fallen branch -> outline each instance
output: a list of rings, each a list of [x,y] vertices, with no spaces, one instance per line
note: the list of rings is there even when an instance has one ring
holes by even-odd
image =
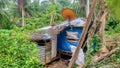
[[[120,42],[116,42],[112,41],[108,43],[115,44],[120,44]],[[108,42],[108,41],[107,40],[107,42]]]
[[[94,58],[93,63],[99,62],[100,61],[104,59],[105,58],[106,58],[110,56],[119,49],[120,49],[119,47],[116,48],[107,53],[101,55],[100,57]]]

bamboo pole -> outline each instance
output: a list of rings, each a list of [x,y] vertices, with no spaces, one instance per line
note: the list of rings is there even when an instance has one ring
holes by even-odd
[[[54,25],[52,24],[54,21],[55,11],[53,11],[51,16],[50,25],[50,26]]]
[[[78,56],[80,50],[83,44],[88,31],[88,29],[91,23],[92,18],[94,13],[95,7],[97,3],[98,0],[93,0],[92,6],[89,14],[87,20],[85,27],[84,27],[82,35],[78,44],[78,46],[76,50],[74,55],[73,56],[71,61],[68,66],[68,68],[72,68]]]

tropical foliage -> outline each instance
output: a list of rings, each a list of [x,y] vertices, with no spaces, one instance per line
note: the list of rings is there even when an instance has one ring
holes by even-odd
[[[120,7],[119,1],[120,3],[120,0],[107,0],[110,11],[112,16],[117,17],[119,20],[120,18],[120,14],[119,11],[120,13],[120,9],[119,5]]]
[[[68,7],[72,9],[76,12],[77,17],[81,16],[83,17],[87,16],[85,14],[85,6],[82,5],[86,4],[82,2],[86,0],[0,0],[0,68],[11,68],[15,67],[16,68],[39,68],[40,60],[38,56],[37,57],[38,53],[37,46],[36,44],[29,41],[30,35],[29,37],[29,33],[33,30],[39,29],[41,27],[50,25],[50,20],[51,22],[52,15],[54,15],[54,20],[52,21],[52,25],[54,25],[60,23],[65,20],[61,17],[61,12],[64,8]],[[106,24],[106,32],[105,37],[111,37],[115,39],[120,39],[118,37],[120,33],[120,22],[119,24],[120,16],[120,0],[105,0],[107,1],[110,14],[110,17]],[[93,47],[90,52],[93,54],[99,50],[100,41],[98,36],[95,35],[93,40],[92,41]],[[120,52],[118,51],[115,55],[115,56],[112,57],[115,62],[116,60],[119,64],[120,63],[119,54],[117,57],[117,54]],[[94,56],[89,54],[87,58],[85,59],[89,60],[87,62],[88,67],[90,64],[90,58],[92,58]],[[93,0],[89,1],[91,2]],[[102,65],[104,65],[103,64],[99,64]],[[25,27],[20,27],[23,26]],[[105,64],[107,63],[103,63]],[[95,45],[97,46],[94,46]]]
[[[39,66],[40,60],[38,58],[38,53],[37,46],[36,44],[31,42],[27,39],[29,39],[29,36],[25,34],[20,30],[16,28],[15,30],[0,30],[0,68],[14,68],[12,67],[21,68],[27,68],[31,67],[34,68],[38,68]]]

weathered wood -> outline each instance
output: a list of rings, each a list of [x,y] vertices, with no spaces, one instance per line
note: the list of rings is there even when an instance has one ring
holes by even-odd
[[[54,39],[52,39],[51,44],[52,42],[51,47],[51,58],[52,58],[56,57],[57,51],[57,34],[56,36],[55,34]]]
[[[45,45],[45,55],[46,59],[45,57],[46,63],[47,63],[51,61],[51,40],[50,42],[46,42]]]
[[[94,34],[100,31],[100,28],[103,26],[104,28],[102,28],[103,31],[101,31],[102,33],[101,35],[100,33],[101,41],[104,41],[100,43],[104,43],[102,44],[105,45],[104,40],[104,31],[103,33],[104,30],[103,29],[105,28],[105,23],[104,20],[102,19],[105,19],[106,21],[107,17],[106,19],[107,15],[107,11],[105,6],[106,6],[104,1],[103,0],[101,1],[100,2],[101,5],[97,16],[97,20],[96,18],[92,26],[89,30],[88,32],[87,45],[88,49],[87,52],[88,50],[87,54],[88,53],[91,46],[90,41],[91,41]],[[85,45],[85,43],[83,46],[84,49]],[[104,24],[101,23],[103,23],[104,21]]]
[[[104,13],[107,13],[101,18],[100,22],[101,20],[101,26],[99,32],[99,37],[100,35],[102,45],[105,45],[104,33],[105,31],[105,23],[107,18],[107,14],[108,14],[106,9],[107,7],[106,6],[106,2],[103,0],[102,1],[102,7],[103,5],[102,9],[104,10]]]
[[[85,25],[85,29],[84,27],[82,35],[81,37],[77,48],[73,57],[72,58],[71,62],[69,64],[68,68],[72,68],[78,56],[80,50],[82,46],[88,31],[88,29],[91,23],[92,17],[94,13],[95,7],[97,3],[98,0],[93,0],[93,1],[92,5],[91,10],[88,16],[87,21],[86,23],[88,24]]]
[[[94,20],[93,24],[90,28],[88,32],[88,35],[86,39],[87,40],[86,44],[87,43],[88,50],[86,51],[90,51],[89,50],[91,46],[90,41],[91,41],[93,36],[96,31],[96,27],[97,29],[99,24],[100,26],[99,22],[100,24],[99,19],[100,21],[100,17],[102,14],[102,10],[100,10],[97,16],[98,16],[98,18]],[[82,48],[86,47],[85,46],[85,45],[84,43]],[[88,53],[89,52],[87,52],[87,53]]]
[[[58,51],[59,55],[63,54],[68,56],[72,56],[72,52],[60,50]]]
[[[94,58],[93,63],[95,63],[105,58],[110,56],[111,55],[119,49],[119,48],[120,47],[116,48],[105,54],[102,54],[100,57]]]
[[[51,16],[50,25],[50,26],[54,25],[52,24],[54,21],[55,11],[53,11]]]
[[[99,29],[98,25],[99,26],[101,26],[102,20],[103,19],[106,17],[107,13],[107,12],[103,14],[101,14],[103,12],[100,12],[99,16],[100,15],[101,16],[97,19],[96,19],[93,25],[88,32],[88,40],[91,39],[96,31],[97,27]]]
[[[105,13],[101,19],[100,22],[101,20],[101,25],[99,33],[101,40],[102,45],[105,45],[104,33],[105,31],[105,25],[107,13],[106,11]]]
[[[46,61],[45,60],[46,56],[45,58],[45,46],[38,46],[39,52],[39,57],[42,64],[45,64]]]
[[[95,20],[94,24],[92,26],[89,30],[88,32],[88,36],[86,40],[87,40],[87,44],[88,50],[87,49],[88,53],[89,53],[90,46],[91,48],[90,41],[91,41],[94,34],[100,30],[100,26],[103,26],[101,25],[102,23],[102,19],[107,16],[107,11],[106,13],[102,13],[101,10],[98,16],[99,18]],[[84,49],[85,45],[85,43],[83,46]],[[103,35],[102,37],[104,37]],[[97,30],[96,31],[96,29],[97,29]]]

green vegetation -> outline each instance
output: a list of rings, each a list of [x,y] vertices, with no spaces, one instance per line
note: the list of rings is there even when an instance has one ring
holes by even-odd
[[[11,29],[13,27],[13,23],[14,22],[10,21],[10,17],[6,15],[9,15],[4,11],[0,11],[0,29]]]
[[[72,0],[48,0],[50,1],[45,0],[41,1],[42,0],[33,0],[33,2],[30,0],[0,0],[0,68],[40,68],[44,68],[43,66],[39,66],[40,64],[40,60],[38,56],[37,44],[36,46],[36,44],[29,41],[30,35],[29,34],[42,27],[50,25],[50,21],[53,14],[54,14],[53,26],[54,25],[60,23],[65,20],[61,17],[61,12],[64,8],[68,7],[72,9],[76,12],[77,17],[81,17],[79,16],[85,17],[85,5],[82,9],[81,6],[81,1],[83,0],[73,0],[73,2],[70,1]],[[106,23],[106,28],[105,37],[107,38],[111,38],[118,42],[120,42],[120,12],[120,0],[105,0],[107,1],[110,14],[110,18],[109,19]],[[93,58],[93,54],[99,51],[99,45],[101,45],[100,42],[99,38],[96,34],[93,39],[91,44],[96,45],[94,49],[92,47],[90,50],[90,54],[87,54],[86,57],[86,66],[89,67],[94,66],[93,64],[92,66],[91,59]],[[98,67],[103,66],[107,64],[119,65],[120,64],[120,60],[119,53],[120,55],[120,50],[119,49],[114,55],[109,58],[111,59],[104,62],[97,63],[97,65]]]
[[[66,1],[62,0],[57,2],[58,3],[53,3],[55,2],[51,0],[50,2],[46,1],[40,2],[39,0],[35,0],[32,2],[29,0],[17,0],[19,1],[14,0],[8,1],[10,0],[0,0],[0,68],[35,68],[44,68],[44,66],[41,66],[40,59],[38,55],[38,49],[36,44],[29,41],[30,36],[31,37],[30,33],[37,29],[41,27],[48,26],[50,23],[51,17],[54,13],[54,18],[53,25],[54,25],[63,21],[63,19],[61,15],[61,10],[67,5],[71,2],[66,0]],[[24,3],[26,5],[24,5],[20,3]],[[25,24],[23,27],[23,23]],[[62,3],[63,5],[59,4]],[[20,10],[22,9],[23,7],[23,10]],[[23,12],[21,11],[25,11]],[[24,17],[23,14],[24,13]],[[67,4],[66,3],[67,1]]]
[[[100,46],[100,41],[99,36],[96,36],[95,34],[95,36],[97,40],[96,42],[94,38],[92,42],[96,44],[97,47],[93,49],[93,48],[90,49],[90,53],[88,53],[86,54],[86,58],[87,62],[86,60],[86,66],[87,68],[100,67],[108,65],[111,65],[116,68],[119,67],[120,67],[119,63],[120,65],[120,58],[119,53],[120,55],[120,50],[118,50],[111,56],[107,58],[106,59],[106,60],[99,62],[98,62],[94,64],[91,62],[94,58],[94,55],[100,51],[100,49],[99,51],[100,47],[99,44]],[[119,43],[113,44],[110,43],[113,42],[120,42],[120,35],[119,37],[120,33],[120,27],[118,26],[120,26],[119,22],[120,22],[118,19],[111,18],[107,21],[109,22],[106,22],[106,26],[105,37],[106,39],[110,39],[114,40],[110,42],[106,42],[106,43],[107,46],[114,45],[112,46],[116,45],[114,46],[118,45],[116,46],[120,47],[120,44]]]
[[[29,36],[25,34],[20,30],[16,29],[18,30],[14,29],[16,30],[0,30],[0,68],[14,68],[12,67],[21,68],[31,68],[29,67],[34,68],[38,68],[40,63],[40,60],[38,58],[38,53],[37,46],[36,44],[31,42],[27,39],[29,39]]]
[[[120,10],[120,3],[119,5],[120,0],[106,0],[108,4],[108,7],[110,11],[110,14],[114,17],[120,19],[120,12],[119,14]]]
[[[119,8],[120,4],[119,5],[120,0],[107,0],[108,6],[109,9],[108,9],[110,13],[110,16],[107,22],[106,21],[106,25],[105,38],[112,39],[114,40],[114,42],[120,42],[120,35],[119,37],[120,33],[120,12],[119,14],[120,10],[120,6]],[[86,67],[89,68],[95,68],[93,67],[97,68],[108,65],[111,65],[115,68],[116,68],[120,67],[119,63],[120,65],[120,58],[119,53],[120,55],[120,50],[116,50],[118,51],[116,52],[111,56],[105,60],[100,62],[98,62],[94,64],[92,62],[90,62],[94,59],[93,54],[86,54],[86,61],[87,59],[86,63]],[[110,42],[105,44],[108,46],[111,45],[118,45],[116,46],[120,47],[120,44],[119,43],[117,44],[111,44]],[[98,51],[96,52],[99,52],[99,49],[97,48],[94,49]],[[93,51],[91,48],[92,52],[93,52]],[[98,44],[100,43],[99,41]],[[98,36],[97,38],[99,38]]]
[[[56,6],[58,5],[50,5],[46,8],[46,12],[45,10],[44,15],[43,13],[39,13],[39,17],[34,17],[26,18],[25,20],[26,24],[25,28],[29,30],[38,29],[38,28],[50,25],[51,16],[54,14],[54,22],[53,20],[52,25],[55,25],[56,23],[60,23],[64,20],[63,19],[61,15],[61,10]],[[51,11],[51,9],[52,9],[52,10]]]

